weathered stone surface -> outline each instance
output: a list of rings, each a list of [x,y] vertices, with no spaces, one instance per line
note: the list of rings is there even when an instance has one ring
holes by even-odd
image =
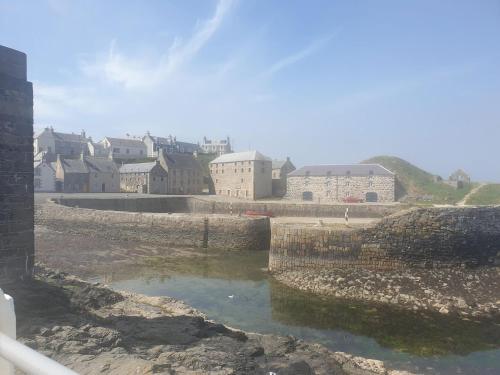
[[[150,243],[165,245],[236,250],[265,250],[269,249],[270,226],[269,217],[244,217],[221,215],[199,215],[148,213],[137,213],[118,211],[95,210],[62,206],[54,203],[47,203],[36,207],[36,220],[37,224],[60,230],[64,229],[69,233],[88,234],[94,236],[103,236],[110,239],[119,239],[123,240],[132,239]]]
[[[33,95],[31,83],[26,81],[26,57],[24,53],[0,46],[0,284],[6,283],[28,276],[32,273],[34,250],[33,219],[33,127]]]
[[[36,280],[14,285],[8,291],[18,301],[16,308],[18,315],[18,334],[21,341],[40,352],[51,357],[81,374],[181,374],[267,374],[271,371],[281,374],[347,374],[384,375],[392,373],[379,361],[366,359],[339,352],[333,352],[320,345],[306,343],[291,337],[245,333],[208,320],[202,314],[183,303],[167,297],[148,297],[137,294],[113,291],[102,285],[90,284],[70,276],[41,269]]]
[[[427,268],[434,267],[493,265],[498,263],[500,251],[500,207],[481,207],[479,208],[423,208],[406,211],[387,217],[378,223],[364,228],[348,227],[311,227],[273,223],[272,230],[269,269],[275,271],[305,268],[323,268],[356,267],[385,270],[419,267]]]

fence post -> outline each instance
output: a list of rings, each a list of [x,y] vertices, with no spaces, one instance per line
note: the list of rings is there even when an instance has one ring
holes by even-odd
[[[14,301],[12,297],[8,295],[3,293],[2,289],[0,289],[0,332],[15,340],[16,338],[16,319],[14,307]],[[15,370],[12,364],[1,357],[0,358],[0,374],[13,375]]]

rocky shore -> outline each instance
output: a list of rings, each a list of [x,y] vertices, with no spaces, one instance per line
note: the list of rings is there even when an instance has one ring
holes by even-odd
[[[414,269],[380,272],[362,269],[305,269],[290,271],[274,272],[273,276],[279,281],[294,288],[322,295],[334,296],[340,298],[396,305],[406,309],[417,310],[433,310],[443,314],[455,314],[466,319],[472,318],[500,319],[500,267],[457,268]]]
[[[206,319],[201,313],[179,301],[166,297],[148,297],[137,294],[114,291],[101,284],[86,283],[78,278],[39,267],[35,279],[4,289],[15,297],[18,320],[18,338],[24,343],[82,374],[270,374],[328,374],[395,375],[408,373],[387,369],[381,361],[355,357],[345,353],[330,351],[320,345],[307,343],[294,338],[248,333],[233,329]]]

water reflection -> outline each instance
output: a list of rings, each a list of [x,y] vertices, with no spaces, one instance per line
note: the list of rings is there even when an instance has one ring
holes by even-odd
[[[249,331],[286,335],[290,334],[303,339],[321,343],[334,350],[384,360],[399,368],[435,374],[500,374],[500,325],[493,323],[477,323],[448,317],[432,313],[421,314],[372,304],[353,303],[330,298],[324,298],[290,289],[269,277],[266,270],[268,257],[267,252],[206,252],[198,250],[185,251],[168,256],[168,249],[155,249],[157,256],[144,256],[150,249],[140,252],[134,249],[130,256],[126,256],[118,262],[112,260],[117,249],[115,245],[107,262],[93,262],[91,267],[81,267],[67,270],[91,279],[103,281],[117,288],[155,296],[168,295],[182,300],[205,313],[208,317],[237,328]],[[64,261],[64,257],[58,256],[58,262]],[[65,267],[72,263],[68,257]]]

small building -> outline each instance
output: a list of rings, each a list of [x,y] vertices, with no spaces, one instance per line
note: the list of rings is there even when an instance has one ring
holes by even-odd
[[[199,147],[197,144],[185,142],[178,141],[176,137],[171,135],[167,137],[162,137],[152,136],[149,132],[143,137],[142,141],[146,145],[148,157],[159,157],[162,151],[164,151],[169,154],[174,153],[181,153],[194,154],[199,151]]]
[[[464,171],[461,169],[459,169],[452,174],[451,174],[449,178],[445,183],[457,189],[461,189],[470,184],[471,183],[471,179],[469,175]]]
[[[66,159],[58,155],[56,165],[56,191],[66,193],[84,193],[89,192],[89,171],[83,159],[83,157],[78,159]]]
[[[82,131],[81,134],[67,133],[55,132],[52,127],[47,127],[39,134],[34,138],[34,154],[36,155],[42,152],[46,152],[48,161],[56,161],[56,155],[60,155],[68,158],[73,157],[77,157],[82,154],[89,155],[88,146],[89,139],[86,136],[85,131]]]
[[[272,195],[275,197],[281,197],[285,196],[287,187],[287,175],[297,169],[296,168],[291,161],[289,157],[287,157],[286,160],[272,160]]]
[[[207,154],[215,154],[219,156],[228,153],[232,153],[231,143],[230,142],[230,138],[228,137],[222,140],[210,140],[203,136],[203,142],[200,146],[200,152]]]
[[[34,161],[34,192],[55,192],[56,184],[56,173],[52,163],[48,161],[47,154],[46,152],[43,152],[40,159]]]
[[[165,150],[161,150],[158,160],[159,160],[162,167],[166,170],[168,175],[167,184],[167,194],[201,194],[203,191],[203,170],[201,165],[192,154],[186,153],[169,153]]]
[[[58,155],[56,165],[56,191],[67,193],[89,193],[120,192],[120,181],[119,170],[114,162],[105,158],[98,158],[82,156],[78,159],[64,159]]]
[[[122,192],[130,192],[150,194],[167,194],[167,171],[161,166],[159,161],[144,163],[125,164],[120,167],[120,187]]]
[[[119,170],[115,163],[111,160],[106,158],[90,157],[84,157],[84,161],[89,171],[89,192],[94,193],[101,193],[120,192],[120,175]]]
[[[136,139],[123,139],[119,138],[105,137],[100,143],[104,149],[105,154],[110,158],[114,160],[127,160],[142,159],[146,158],[147,154],[147,147],[142,140]]]
[[[349,165],[315,165],[302,167],[288,174],[287,181],[287,192],[285,198],[296,200],[339,203],[372,202],[393,202],[395,198],[395,174],[379,164],[353,164]]]
[[[254,200],[256,199],[270,197],[272,194],[272,160],[257,151],[249,151],[247,152],[232,153],[222,155],[215,159],[210,164],[210,174],[213,181],[215,192],[218,195]]]

